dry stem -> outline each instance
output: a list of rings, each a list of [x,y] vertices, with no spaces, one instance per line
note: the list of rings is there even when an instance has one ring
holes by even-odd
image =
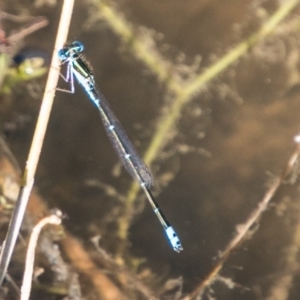
[[[48,77],[40,111],[34,135],[25,169],[24,172],[19,194],[11,220],[5,241],[1,250],[0,267],[0,285],[1,285],[5,276],[22,222],[27,204],[34,180],[34,177],[39,159],[42,146],[49,119],[59,75],[60,64],[56,49],[60,49],[66,41],[73,8],[74,0],[65,0],[62,11],[54,49],[52,57],[51,66]]]

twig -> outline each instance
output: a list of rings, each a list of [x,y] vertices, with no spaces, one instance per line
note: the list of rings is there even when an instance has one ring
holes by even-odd
[[[56,49],[60,49],[66,41],[73,8],[74,0],[65,0],[63,6],[53,54],[52,59],[51,66],[48,77],[41,107],[33,139],[23,176],[18,198],[10,223],[6,238],[1,250],[0,263],[0,286],[2,285],[12,254],[24,215],[34,180],[34,178],[44,138],[53,102],[55,91],[59,77],[60,64]]]
[[[270,201],[282,183],[286,178],[288,174],[292,171],[295,164],[300,154],[300,135],[295,137],[296,146],[294,151],[290,157],[285,168],[282,172],[281,175],[276,178],[255,210],[251,214],[245,223],[237,226],[237,233],[233,239],[229,243],[221,253],[218,261],[215,266],[202,282],[200,283],[192,293],[184,297],[183,300],[191,300],[200,295],[204,292],[205,288],[211,285],[216,279],[225,262],[231,254],[237,247],[249,231],[250,227],[254,225],[262,214],[266,209]]]
[[[49,23],[49,22],[46,18],[42,17],[38,17],[40,18],[35,18],[38,20],[35,20],[34,24],[32,24],[26,28],[22,29],[18,32],[8,37],[7,40],[9,44],[13,43],[30,34],[48,25]]]
[[[38,17],[39,18],[41,17],[31,16],[24,15],[26,16],[15,15],[5,12],[1,11],[0,14],[0,20],[8,20],[17,23],[22,23],[31,21],[35,21]]]
[[[48,224],[59,225],[61,224],[61,218],[57,215],[52,215],[50,216],[45,218],[40,221],[33,229],[30,239],[27,252],[26,258],[25,269],[23,277],[23,281],[21,289],[21,300],[28,300],[30,295],[32,280],[33,271],[35,255],[35,251],[37,244],[38,238],[43,227]]]

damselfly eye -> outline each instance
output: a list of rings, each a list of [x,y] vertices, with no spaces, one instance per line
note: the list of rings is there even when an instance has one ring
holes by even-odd
[[[84,48],[84,45],[79,41],[75,41],[72,43],[72,47],[75,51],[79,52],[83,52]]]
[[[58,51],[58,55],[61,61],[62,60],[63,61],[67,59],[66,52],[66,51],[64,48]]]

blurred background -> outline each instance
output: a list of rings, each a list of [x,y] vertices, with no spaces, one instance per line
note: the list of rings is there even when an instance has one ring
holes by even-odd
[[[75,83],[75,94],[57,92],[36,176],[35,188],[50,208],[59,208],[67,217],[63,223],[64,228],[81,242],[85,250],[96,262],[98,253],[90,240],[97,237],[97,245],[119,265],[146,285],[157,299],[180,299],[190,294],[211,271],[220,253],[234,236],[238,225],[246,221],[276,176],[282,172],[294,148],[293,138],[300,130],[299,110],[300,98],[299,47],[300,28],[299,5],[294,8],[271,32],[210,80],[202,83],[198,81],[200,75],[256,32],[282,7],[289,1],[262,0],[142,1],[129,0],[107,1],[76,1],[68,41],[79,40],[85,45],[85,55],[93,69],[95,79],[141,156],[148,152],[166,117],[171,115],[174,103],[178,103],[178,113],[163,138],[149,165],[155,179],[153,192],[162,209],[180,237],[184,250],[180,255],[172,250],[142,191],[132,196],[132,180],[118,160],[105,133],[99,114],[80,87]],[[245,241],[232,253],[217,278],[197,299],[298,299],[300,294],[299,285],[299,232],[300,228],[299,187],[296,170],[284,183]],[[61,1],[28,1],[6,0],[1,3],[1,12],[15,16],[16,20],[1,16],[1,50],[10,56],[8,70],[18,70],[27,59],[38,58],[37,75],[23,80],[2,80],[2,93],[0,99],[0,128],[2,137],[23,171],[39,111],[62,4]],[[7,41],[10,35],[41,21],[37,16],[43,16],[49,24],[30,34],[22,36],[11,45]],[[108,299],[96,295],[86,277],[78,270],[82,299]],[[127,299],[156,299],[134,291],[134,287],[123,288],[119,277],[118,285]],[[68,296],[54,294],[45,289],[34,294],[32,299],[62,299]],[[50,285],[48,277],[41,275],[36,281],[38,286]],[[110,268],[101,266],[101,271],[109,277],[117,276]],[[185,88],[193,84],[197,86],[190,95],[185,95]],[[59,88],[68,88],[68,84],[60,80]],[[18,284],[21,277],[17,270],[15,279]],[[134,198],[129,206],[127,197]],[[125,33],[130,30],[130,39]],[[147,57],[154,59],[149,64]]]

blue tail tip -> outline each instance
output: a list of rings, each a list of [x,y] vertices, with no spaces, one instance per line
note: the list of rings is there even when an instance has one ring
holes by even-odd
[[[170,225],[166,230],[165,230],[171,244],[174,250],[175,251],[179,253],[179,252],[183,251],[183,248],[179,239],[179,238],[174,230]]]

